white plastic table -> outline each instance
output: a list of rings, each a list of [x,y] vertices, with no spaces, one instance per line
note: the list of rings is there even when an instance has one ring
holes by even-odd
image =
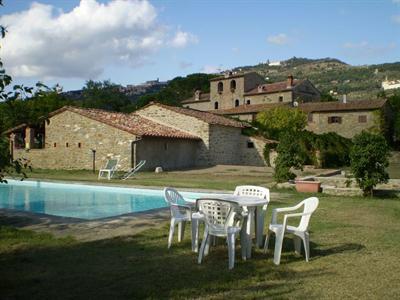
[[[213,195],[209,197],[203,197],[198,199],[216,199],[225,200],[229,201],[234,202],[239,206],[244,207],[248,210],[248,215],[245,219],[243,225],[241,233],[241,240],[242,258],[245,260],[251,258],[252,240],[252,229],[255,222],[256,226],[256,241],[258,246],[262,245],[263,232],[264,226],[264,220],[263,215],[261,210],[264,205],[268,204],[268,200],[255,197],[247,196],[241,196],[222,194],[220,195]],[[187,202],[191,201],[195,202],[197,200],[191,199],[185,199]]]

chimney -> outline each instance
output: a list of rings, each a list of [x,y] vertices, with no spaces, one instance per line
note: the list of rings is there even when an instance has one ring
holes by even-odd
[[[195,101],[199,101],[200,100],[200,96],[201,92],[200,90],[196,90],[195,93]]]
[[[347,95],[345,94],[344,93],[342,101],[343,103],[347,103]]]
[[[258,93],[259,93],[263,92],[264,88],[264,86],[262,85],[258,85]]]
[[[291,88],[293,85],[293,75],[290,74],[287,78],[287,88]]]

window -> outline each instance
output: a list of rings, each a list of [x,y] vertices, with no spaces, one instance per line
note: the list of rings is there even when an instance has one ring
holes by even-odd
[[[247,144],[247,148],[255,148],[254,143],[250,141],[248,141]]]
[[[56,147],[57,147],[57,143],[54,143],[53,146]]]
[[[234,92],[236,88],[236,82],[237,81],[233,80],[230,82],[230,86],[231,92]]]
[[[250,105],[251,104],[251,100],[249,98],[246,102],[247,105]]]
[[[279,102],[283,102],[283,96],[279,96]]]
[[[214,104],[214,109],[218,109],[219,107],[218,101],[217,100]]]
[[[81,148],[81,143],[79,141],[78,145],[78,148]]]
[[[218,93],[222,93],[223,91],[223,83],[221,82],[218,83],[218,87],[217,90],[218,88]]]
[[[313,115],[314,114],[310,113],[308,115],[308,122],[311,123],[313,122]]]
[[[329,117],[328,118],[328,124],[336,123],[340,123],[338,124],[342,123],[342,117],[336,116],[331,116]]]
[[[66,145],[67,149],[69,147],[69,143],[67,141]]]
[[[367,121],[367,116],[366,115],[362,115],[358,117],[358,122],[361,123],[366,123]]]
[[[239,106],[239,100],[237,98],[235,101],[235,107]]]

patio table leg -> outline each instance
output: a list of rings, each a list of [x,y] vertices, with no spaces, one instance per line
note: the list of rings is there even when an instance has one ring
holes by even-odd
[[[246,258],[249,259],[251,258],[252,242],[252,229],[254,225],[255,212],[255,208],[253,207],[248,207],[248,216],[246,224],[246,244],[247,242],[246,249]]]
[[[257,207],[256,212],[256,218],[255,223],[256,221],[256,245],[259,247],[257,248],[262,248],[263,246],[263,236],[264,224],[265,212],[262,207]]]
[[[248,220],[248,217],[246,216],[243,221],[242,229],[241,230],[240,235],[241,249],[242,259],[245,260],[247,259],[247,247],[248,241],[246,232]]]

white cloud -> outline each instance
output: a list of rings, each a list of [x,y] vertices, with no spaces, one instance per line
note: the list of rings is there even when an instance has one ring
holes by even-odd
[[[185,32],[180,30],[178,31],[177,31],[174,37],[170,42],[171,46],[178,48],[181,48],[186,46],[191,43],[195,43],[194,44],[198,43],[198,38],[194,35],[188,32]]]
[[[366,41],[362,41],[357,43],[352,42],[348,42],[344,44],[343,45],[343,49],[344,48],[347,55],[361,57],[359,56],[366,57],[375,57],[389,52],[395,49],[396,48],[396,44],[395,43],[391,43],[387,45],[377,45],[379,46],[372,45],[368,42]]]
[[[52,78],[58,77],[93,78],[101,74],[107,65],[123,64],[132,67],[137,67],[149,62],[152,53],[176,41],[177,35],[170,41],[168,27],[158,22],[156,9],[146,0],[142,1],[136,0],[114,0],[104,4],[94,0],[82,0],[72,11],[66,12],[61,11],[52,6],[34,2],[28,10],[1,16],[0,23],[7,26],[8,30],[6,37],[2,42],[1,56],[9,72],[14,76],[29,77]],[[195,36],[186,32],[179,31],[190,41]],[[178,39],[178,45],[182,47],[188,44]]]
[[[201,72],[204,73],[211,74],[215,73],[219,73],[223,71],[222,66],[222,65],[217,66],[213,65],[206,65],[202,68]]]
[[[272,44],[279,45],[287,45],[289,43],[289,39],[287,35],[283,33],[280,33],[280,34],[268,36],[267,41]]]
[[[392,21],[396,23],[399,23],[400,25],[400,15],[394,15],[396,16],[392,16]]]

